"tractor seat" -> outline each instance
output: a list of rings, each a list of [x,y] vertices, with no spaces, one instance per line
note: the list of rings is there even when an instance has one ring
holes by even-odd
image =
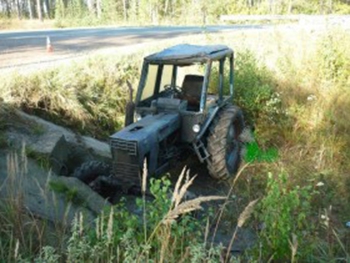
[[[188,110],[194,111],[198,111],[199,109],[201,97],[202,88],[204,79],[204,77],[200,75],[186,75],[183,81],[182,88],[182,99],[187,101],[188,103]]]

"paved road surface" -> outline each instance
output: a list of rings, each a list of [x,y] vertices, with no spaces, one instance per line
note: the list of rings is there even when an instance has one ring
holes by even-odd
[[[33,64],[42,63],[71,58],[102,49],[120,47],[147,42],[167,39],[192,34],[197,34],[205,31],[210,33],[221,32],[232,32],[242,30],[260,30],[272,26],[246,25],[234,25],[230,26],[207,26],[206,28],[195,26],[188,26],[168,27],[164,26],[150,27],[106,27],[78,29],[64,29],[35,31],[17,32],[6,32],[0,33],[0,70],[3,69],[23,66],[27,66]],[[46,41],[48,35],[54,49],[53,53],[46,53]]]

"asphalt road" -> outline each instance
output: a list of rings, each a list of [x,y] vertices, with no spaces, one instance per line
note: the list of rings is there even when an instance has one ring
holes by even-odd
[[[17,32],[4,32],[0,33],[0,69],[21,67],[22,66],[29,66],[33,64],[52,62],[57,60],[68,59],[102,49],[128,46],[147,42],[163,40],[193,34],[198,34],[203,32],[212,33],[219,32],[234,32],[242,30],[260,30],[272,26],[264,25],[232,25],[228,26],[209,26],[205,27],[191,26],[173,26],[169,27],[165,26],[147,27],[111,27],[89,28],[48,30]],[[51,54],[46,51],[46,45],[47,37],[49,37],[54,50]]]

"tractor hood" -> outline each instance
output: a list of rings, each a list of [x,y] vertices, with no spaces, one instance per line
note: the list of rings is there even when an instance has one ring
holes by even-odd
[[[131,157],[136,157],[138,160],[138,165],[142,166],[145,157],[150,158],[149,162],[149,172],[152,173],[156,168],[159,149],[159,142],[166,138],[180,127],[180,115],[177,113],[161,113],[156,115],[148,115],[139,121],[128,126],[110,137],[110,141],[113,158],[115,162],[120,162],[122,158],[120,157],[127,155]]]
[[[175,129],[179,128],[180,123],[180,119],[179,114],[175,113],[168,114],[166,113],[162,113],[155,115],[149,115],[143,118],[139,121],[132,124],[126,127],[120,131],[116,133],[111,136],[111,140],[116,139],[120,139],[130,141],[142,142],[157,134],[158,141],[160,141],[175,130]]]

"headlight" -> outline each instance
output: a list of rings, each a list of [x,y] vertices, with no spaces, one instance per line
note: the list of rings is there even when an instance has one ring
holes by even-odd
[[[142,118],[142,117],[139,113],[135,113],[134,118],[136,121],[140,121]]]
[[[193,132],[198,133],[200,130],[200,125],[196,124],[195,125],[194,124],[192,128]]]

